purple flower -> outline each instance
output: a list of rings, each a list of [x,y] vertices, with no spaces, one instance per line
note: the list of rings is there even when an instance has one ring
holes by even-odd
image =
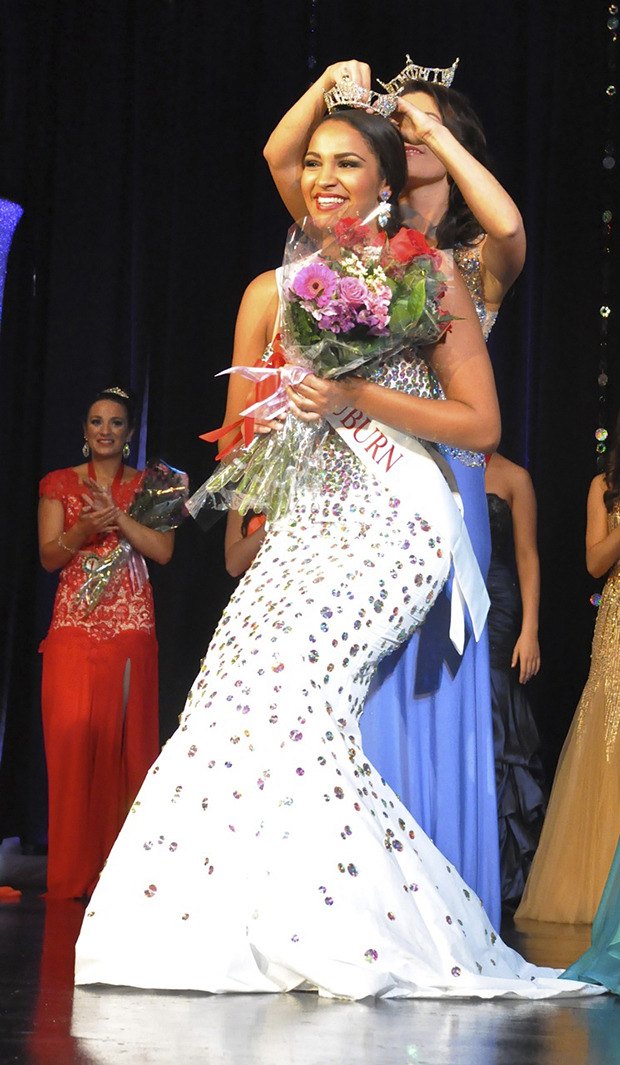
[[[384,293],[378,296],[369,294],[365,307],[359,309],[357,316],[359,323],[364,325],[368,328],[370,335],[382,335],[387,332],[390,318],[389,309],[389,300],[386,299]]]
[[[339,296],[346,302],[354,306],[358,306],[364,303],[368,296],[368,289],[364,282],[358,278],[345,276],[341,279],[339,287]]]
[[[356,323],[356,315],[352,306],[344,301],[339,299],[331,299],[327,305],[318,310],[313,313],[320,329],[329,331],[335,333],[344,333],[350,331]]]
[[[392,292],[389,286],[385,285],[379,287],[376,291],[375,298],[379,299],[384,302],[387,307],[391,301],[392,297]]]
[[[302,299],[316,301],[321,297],[321,303],[325,302],[336,289],[337,276],[328,266],[320,262],[314,262],[300,269],[293,280],[290,287],[293,292]]]

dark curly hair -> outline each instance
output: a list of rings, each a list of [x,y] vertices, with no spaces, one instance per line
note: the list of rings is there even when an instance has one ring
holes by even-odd
[[[377,160],[381,175],[390,187],[391,193],[389,201],[392,208],[390,219],[385,230],[390,237],[402,224],[397,201],[407,181],[407,164],[403,141],[395,126],[388,120],[380,115],[356,109],[338,109],[324,116],[319,125],[332,121],[344,122],[359,132]]]
[[[462,93],[443,85],[421,80],[410,80],[404,86],[402,95],[418,92],[422,92],[434,99],[439,110],[443,123],[453,135],[481,164],[490,170],[490,163],[484,131],[480,120],[467,98]],[[447,209],[437,228],[436,240],[438,248],[449,248],[458,243],[471,245],[484,234],[480,224],[467,205],[456,183],[449,177],[449,200]]]

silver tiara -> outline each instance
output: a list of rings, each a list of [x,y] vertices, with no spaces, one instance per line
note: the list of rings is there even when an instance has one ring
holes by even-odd
[[[130,396],[123,390],[117,386],[111,386],[113,387],[106,388],[102,391],[106,394],[113,394],[128,400]]]
[[[349,74],[344,74],[336,83],[332,89],[324,92],[324,99],[328,112],[332,113],[336,108],[350,108],[366,110],[383,116],[387,118],[397,109],[397,98],[393,95],[381,95],[356,83]]]
[[[459,62],[458,56],[451,66],[446,68],[438,68],[426,67],[414,64],[409,55],[406,55],[406,64],[402,71],[398,74],[388,83],[378,82],[389,94],[400,94],[407,82],[416,80],[437,83],[447,87],[452,84]]]

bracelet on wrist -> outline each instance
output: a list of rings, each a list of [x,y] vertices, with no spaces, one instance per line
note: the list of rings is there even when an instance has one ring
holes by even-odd
[[[61,533],[57,540],[57,545],[62,549],[72,555],[74,555],[77,553],[77,549],[71,548],[64,540],[64,533]]]

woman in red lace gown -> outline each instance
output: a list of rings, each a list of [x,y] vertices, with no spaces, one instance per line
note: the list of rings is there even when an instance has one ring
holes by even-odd
[[[101,599],[93,606],[78,596],[92,564],[125,540],[142,556],[164,564],[171,558],[175,533],[154,531],[138,523],[126,513],[142,480],[142,473],[124,465],[133,428],[133,405],[128,394],[118,387],[101,391],[89,407],[83,427],[85,464],[48,473],[40,483],[39,544],[41,563],[47,571],[61,570],[51,624],[43,645],[42,713],[48,776],[49,810],[47,898],[76,898],[89,895],[144,776],[159,752],[157,647],[152,590],[148,579],[138,588],[125,564],[115,573]]]

